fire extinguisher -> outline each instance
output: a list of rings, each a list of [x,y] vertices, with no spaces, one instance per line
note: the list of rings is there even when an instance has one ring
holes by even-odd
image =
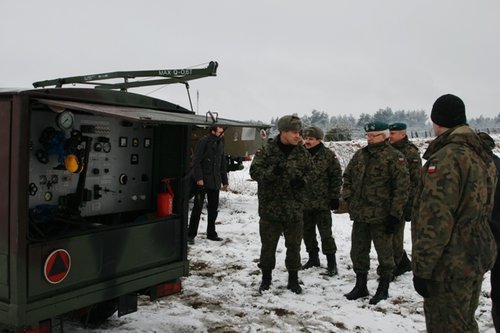
[[[163,178],[160,183],[160,191],[157,198],[157,217],[164,217],[173,214],[173,202],[174,194],[171,185],[171,178]]]

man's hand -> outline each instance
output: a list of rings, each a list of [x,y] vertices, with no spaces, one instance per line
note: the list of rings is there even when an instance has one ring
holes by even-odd
[[[228,191],[228,184],[224,184],[221,189],[223,191]]]
[[[413,283],[414,287],[418,294],[425,298],[428,298],[430,295],[427,284],[428,284],[429,280],[428,279],[424,279],[414,275],[413,279]]]
[[[339,199],[331,199],[329,203],[330,210],[337,210],[339,208],[340,204],[340,203]]]

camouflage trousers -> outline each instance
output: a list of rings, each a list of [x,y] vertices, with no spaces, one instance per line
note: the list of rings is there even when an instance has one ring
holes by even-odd
[[[392,235],[385,232],[385,227],[384,223],[367,223],[356,221],[354,221],[351,236],[351,249],[350,254],[353,265],[354,272],[357,274],[367,274],[370,268],[370,253],[372,240],[376,251],[379,264],[377,268],[377,272],[380,277],[392,278],[395,265],[392,247]]]
[[[303,227],[303,221],[271,221],[260,219],[259,226],[259,230],[261,242],[261,250],[259,266],[262,270],[272,270],[275,268],[276,260],[276,250],[279,239],[282,234],[284,234],[286,251],[285,265],[288,271],[297,271],[301,269],[300,248],[302,239]]]
[[[308,253],[318,253],[319,250],[316,232],[316,227],[317,227],[321,240],[321,246],[323,254],[335,254],[337,250],[336,244],[332,234],[332,219],[330,210],[304,210],[304,218],[303,239]]]
[[[478,333],[478,326],[474,316],[478,306],[483,276],[481,275],[476,277],[458,280],[448,281],[432,281],[428,283],[428,289],[430,297],[424,299],[424,309],[427,333],[446,333],[450,332],[473,333]]]
[[[393,243],[393,254],[395,265],[397,266],[400,262],[402,258],[404,251],[404,234],[405,226],[406,222],[402,222],[397,224],[393,236],[392,245]]]

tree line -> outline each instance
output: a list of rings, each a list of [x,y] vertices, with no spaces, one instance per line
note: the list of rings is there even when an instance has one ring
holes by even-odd
[[[357,119],[351,115],[335,115],[331,116],[326,112],[313,109],[309,115],[299,116],[303,122],[305,126],[316,126],[322,129],[325,133],[325,141],[343,141],[361,137],[364,133],[363,126],[367,123],[374,121],[382,121],[387,123],[402,122],[407,124],[408,128],[415,136],[426,136],[432,131],[432,127],[429,116],[424,110],[401,110],[393,111],[389,106],[384,109],[380,109],[373,114],[362,113]],[[500,114],[493,118],[481,116],[477,118],[468,118],[468,124],[473,128],[497,132],[497,127],[500,127]],[[279,117],[271,119],[271,124],[275,130]]]

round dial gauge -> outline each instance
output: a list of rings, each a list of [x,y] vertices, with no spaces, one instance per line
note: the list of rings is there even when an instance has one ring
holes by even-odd
[[[64,130],[69,130],[73,128],[74,122],[74,114],[69,111],[64,111],[57,116],[56,121],[58,127]]]

